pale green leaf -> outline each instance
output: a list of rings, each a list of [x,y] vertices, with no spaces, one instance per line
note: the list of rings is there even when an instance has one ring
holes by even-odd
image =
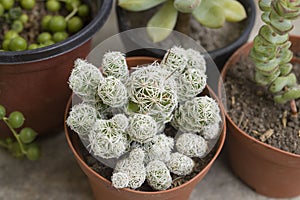
[[[177,19],[178,11],[174,8],[172,0],[168,0],[159,10],[149,21],[147,25],[147,31],[149,35],[153,42],[159,42],[167,38],[174,28],[176,24]]]
[[[233,22],[238,22],[246,18],[247,16],[246,12],[243,6],[240,2],[234,0],[232,1],[226,1],[223,6],[224,6],[223,9],[224,7],[226,21]]]
[[[202,0],[201,4],[194,10],[192,14],[199,23],[210,28],[217,28],[222,27],[225,21],[225,13],[223,8],[212,0]]]
[[[143,11],[154,7],[168,0],[118,0],[118,5],[124,9],[131,11],[135,11],[135,12],[139,11]]]
[[[185,13],[190,13],[194,11],[196,7],[197,8],[200,5],[201,1],[202,0],[174,0],[174,7],[179,11]]]

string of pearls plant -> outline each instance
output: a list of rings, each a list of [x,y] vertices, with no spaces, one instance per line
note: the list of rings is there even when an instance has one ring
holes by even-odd
[[[217,140],[219,136],[221,119],[219,106],[210,96],[199,96],[206,86],[206,61],[198,51],[175,46],[169,49],[160,63],[156,62],[147,65],[134,68],[133,72],[129,72],[124,54],[117,52],[107,52],[103,57],[101,70],[84,60],[79,59],[75,61],[74,68],[69,78],[69,86],[82,101],[72,107],[67,120],[68,126],[77,133],[92,155],[105,159],[117,159],[111,179],[113,186],[117,188],[128,188],[137,189],[146,181],[155,190],[166,190],[172,185],[172,174],[183,176],[190,174],[194,169],[195,164],[193,157],[204,158],[210,151],[209,145],[212,140]],[[165,128],[167,124],[178,130],[174,137],[167,136]]]

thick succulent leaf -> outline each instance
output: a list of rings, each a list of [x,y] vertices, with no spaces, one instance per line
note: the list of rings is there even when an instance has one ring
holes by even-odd
[[[224,1],[224,5],[222,7],[224,8],[226,21],[233,22],[238,22],[246,18],[247,16],[246,12],[243,6],[240,2],[234,0],[232,1]]]
[[[260,73],[257,71],[255,74],[255,81],[260,85],[266,86],[267,85],[271,83],[280,75],[280,71],[278,69],[278,71],[270,76],[264,76]]]
[[[281,91],[287,86],[291,87],[296,85],[297,84],[297,80],[295,74],[292,73],[287,76],[281,76],[279,77],[273,82],[272,83],[269,88],[269,89],[272,93],[276,93]]]
[[[265,40],[273,44],[275,44],[279,45],[285,43],[289,38],[288,34],[280,35],[274,32],[270,27],[271,26],[265,25],[260,28],[259,33]]]
[[[277,50],[276,45],[273,44],[265,41],[260,35],[257,35],[254,39],[253,46],[254,51],[255,49],[256,54],[262,55],[267,60],[272,59],[276,56],[277,52]]]
[[[118,5],[124,9],[131,11],[143,11],[154,7],[168,0],[118,0]]]
[[[202,0],[201,4],[194,10],[192,14],[193,14],[194,18],[201,24],[210,28],[217,28],[222,27],[225,21],[225,13],[223,8],[215,2],[211,0]]]
[[[196,8],[200,5],[201,1],[202,0],[174,0],[174,7],[179,11],[185,13],[189,13],[193,12],[195,8]]]
[[[295,87],[290,88],[281,95],[277,95],[274,97],[274,101],[277,103],[282,103],[282,104],[292,100],[295,99],[296,99],[300,98],[300,88],[298,84],[297,86],[293,86]]]
[[[272,0],[259,0],[259,6],[260,10],[266,12],[267,11],[271,11],[271,4]]]
[[[167,38],[175,27],[177,19],[178,11],[174,8],[172,0],[168,0],[160,9],[149,21],[147,25],[147,31],[149,35],[153,42],[159,42]]]
[[[286,63],[279,66],[280,73],[282,76],[286,76],[287,75],[292,71],[293,65],[290,63]]]
[[[269,24],[273,27],[274,31],[279,34],[282,35],[287,33],[293,29],[293,25],[291,21],[292,20],[285,19],[278,15],[276,12],[272,11],[269,16],[270,20]]]

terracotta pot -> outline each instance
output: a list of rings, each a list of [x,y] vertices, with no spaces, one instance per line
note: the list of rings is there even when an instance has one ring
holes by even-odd
[[[8,113],[17,110],[22,112],[25,116],[25,125],[33,128],[40,134],[54,133],[59,132],[57,129],[63,129],[63,119],[65,106],[71,93],[67,83],[71,71],[73,67],[74,60],[77,58],[85,58],[88,54],[91,48],[91,37],[102,27],[110,12],[112,5],[112,1],[108,0],[99,0],[95,1],[88,0],[84,1],[92,7],[93,20],[76,34],[63,41],[50,46],[33,50],[10,52],[0,52],[0,104],[4,105]],[[7,137],[11,134],[8,128],[1,122],[0,129],[0,137]]]
[[[143,199],[152,200],[188,200],[190,194],[198,182],[201,181],[208,171],[219,154],[224,143],[226,130],[226,126],[224,122],[224,124],[222,132],[219,140],[217,144],[217,149],[215,154],[212,159],[204,169],[197,175],[192,179],[186,183],[178,187],[171,189],[163,191],[147,192],[132,190],[127,188],[123,189],[117,189],[112,186],[111,182],[101,176],[90,168],[85,162],[79,148],[79,145],[81,142],[78,136],[75,132],[71,131],[65,123],[65,132],[68,144],[72,151],[78,163],[83,171],[87,176],[93,191],[95,199],[100,200],[104,199],[115,200],[145,200]],[[143,64],[151,63],[158,59],[147,57],[132,57],[127,59],[128,66],[135,66]],[[65,121],[66,121],[70,108],[72,99],[70,98],[66,108],[65,117]],[[206,92],[209,90],[209,94],[216,98],[213,94],[209,88]],[[222,108],[222,119],[225,120],[225,116]]]
[[[300,155],[294,154],[275,148],[256,139],[250,136],[236,125],[228,114],[226,115],[228,130],[228,143],[226,146],[228,153],[229,161],[233,171],[239,178],[256,191],[256,192],[266,196],[278,198],[285,198],[294,197],[300,195]],[[247,57],[250,50],[254,43],[247,43],[235,52],[225,65],[221,75],[222,79],[225,80],[227,70],[241,59]],[[296,36],[291,36],[291,40],[293,43],[292,50],[295,51],[300,52],[300,37]],[[219,94],[222,99],[220,90],[221,84],[219,81]]]
[[[252,29],[255,23],[256,13],[256,6],[254,0],[238,0],[245,8],[248,17],[245,21],[245,28],[237,39],[233,42],[221,48],[210,51],[208,53],[214,61],[220,71],[222,69],[225,63],[235,50],[237,49],[245,43],[246,43],[249,38]],[[158,57],[162,58],[165,53],[165,51],[157,47],[152,49],[152,48],[146,49],[141,47],[154,46],[148,43],[141,38],[136,38],[140,36],[135,34],[133,38],[132,34],[125,37],[124,34],[122,38],[124,44],[129,47],[128,49],[132,50],[132,47],[136,47],[138,50],[127,53],[128,56],[138,56],[142,55]],[[120,32],[126,31],[138,27],[133,27],[128,19],[127,15],[127,11],[126,11],[119,6],[116,6],[116,11],[118,23],[118,27]]]

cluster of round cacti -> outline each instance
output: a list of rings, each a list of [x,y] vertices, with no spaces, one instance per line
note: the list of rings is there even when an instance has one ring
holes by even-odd
[[[88,5],[81,2],[81,0],[47,0],[43,1],[29,0],[0,0],[0,20],[1,28],[4,36],[1,40],[0,50],[9,51],[15,51],[30,50],[47,46],[61,41],[66,39],[71,35],[82,29],[90,14],[90,9]],[[36,19],[31,17],[38,14],[42,16],[40,21],[36,22]],[[33,36],[29,35],[37,31],[38,31],[38,35]],[[41,11],[45,10],[45,14]]]
[[[81,139],[85,141],[86,146],[93,155],[102,159],[112,159],[116,161],[114,171],[111,179],[114,187],[119,188],[128,187],[134,189],[138,188],[146,181],[154,190],[166,190],[172,185],[172,173],[181,176],[189,175],[193,170],[195,164],[192,158],[196,157],[203,158],[209,153],[209,142],[217,139],[220,133],[219,129],[221,121],[220,110],[216,102],[208,96],[199,96],[206,86],[206,61],[198,51],[191,49],[186,50],[180,47],[173,47],[167,51],[161,63],[156,62],[140,67],[136,67],[132,73],[129,72],[125,57],[121,52],[108,52],[104,55],[101,70],[86,61],[80,59],[76,60],[74,68],[69,79],[69,84],[75,95],[81,98],[82,102],[73,106],[67,119],[67,123],[71,129],[78,133]],[[179,131],[175,137],[167,136],[164,129],[167,122]]]

